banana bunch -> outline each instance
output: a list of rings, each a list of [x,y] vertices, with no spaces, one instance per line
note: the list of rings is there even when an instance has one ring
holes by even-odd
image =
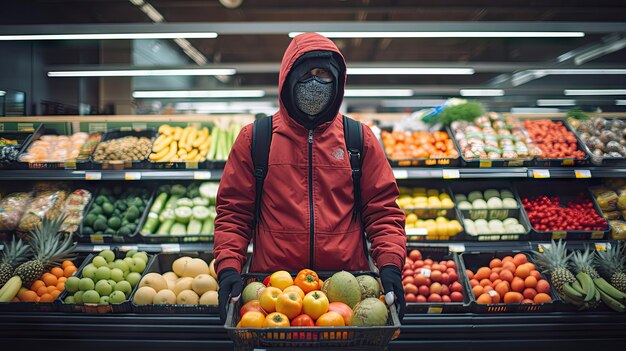
[[[0,290],[0,302],[9,302],[18,294],[19,290],[22,286],[22,279],[18,276],[14,276],[5,283]]]
[[[202,162],[206,160],[211,143],[211,137],[208,128],[205,127],[199,130],[195,127],[190,126],[185,128],[166,125],[161,125],[158,131],[160,134],[153,144],[152,151],[149,157],[152,162],[178,162],[193,161]]]
[[[626,294],[620,291],[614,287],[607,281],[603,278],[598,278],[593,281],[601,296],[602,301],[609,307],[614,310],[618,312],[625,312],[626,310],[624,303],[626,303]]]
[[[571,303],[579,307],[579,311],[597,307],[600,301],[604,303],[610,308],[618,312],[626,312],[626,308],[624,304],[626,301],[626,294],[618,290],[611,285],[603,278],[593,279],[587,274],[583,272],[579,272],[576,276],[576,281],[571,284],[564,284],[562,293],[560,295],[563,300]]]

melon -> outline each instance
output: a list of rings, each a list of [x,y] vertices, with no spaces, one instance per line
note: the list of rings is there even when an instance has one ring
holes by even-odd
[[[342,302],[353,308],[361,301],[361,289],[358,281],[355,276],[350,273],[345,271],[342,271],[334,274],[331,278],[327,280],[326,294],[330,302]]]
[[[139,284],[139,288],[147,286],[153,288],[157,292],[164,289],[168,289],[168,283],[164,277],[157,273],[150,273],[145,275]]]
[[[199,301],[199,297],[194,291],[190,290],[184,290],[177,295],[176,304],[189,305],[197,305]]]
[[[217,274],[215,270],[215,259],[214,259],[210,262],[209,267],[209,275],[210,275],[215,279],[217,280]]]
[[[374,277],[367,275],[361,275],[356,278],[360,286],[361,296],[362,299],[371,298],[378,298],[382,294],[381,291],[379,282]]]
[[[254,300],[258,300],[258,295],[260,294],[261,290],[265,288],[265,287],[266,286],[259,282],[252,282],[245,287],[242,294],[243,302],[244,304],[250,301]]]
[[[353,326],[382,326],[386,325],[388,314],[387,308],[383,302],[376,298],[367,298],[357,304],[354,309],[351,324]]]
[[[184,277],[179,280],[176,284],[173,290],[174,293],[178,296],[180,292],[184,291],[185,290],[192,290],[192,286],[191,286],[193,279],[193,278],[188,277]]]
[[[217,281],[211,276],[207,274],[201,274],[194,278],[191,284],[192,290],[201,296],[208,291],[217,291]]]
[[[163,278],[164,278],[169,281],[175,281],[179,278],[176,274],[176,273],[169,271],[171,272],[167,272],[163,274],[162,273]]]
[[[176,302],[176,295],[173,291],[169,290],[160,290],[154,297],[153,302],[154,304],[163,305],[168,305],[175,304]]]
[[[172,267],[173,272],[179,277],[182,277],[187,263],[193,259],[190,257],[185,256],[178,259],[173,262]]]
[[[187,277],[194,278],[201,274],[208,274],[210,273],[208,264],[203,260],[198,258],[182,257],[173,262],[172,266],[173,270],[178,276],[183,277]]]
[[[138,289],[135,293],[133,301],[135,305],[145,305],[152,304],[155,296],[156,296],[157,292],[151,287],[147,286],[143,286]]]
[[[217,291],[207,291],[200,297],[199,304],[204,305],[217,305],[218,303],[218,295]]]

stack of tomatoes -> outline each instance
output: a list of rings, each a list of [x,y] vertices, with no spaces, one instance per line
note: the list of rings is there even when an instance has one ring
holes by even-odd
[[[286,271],[277,271],[263,281],[266,287],[259,290],[257,300],[248,301],[240,310],[241,321],[236,326],[243,328],[293,327],[332,326],[349,326],[352,318],[352,309],[346,304],[339,302],[330,303],[327,297],[321,290],[323,282],[313,270],[305,269],[298,273],[295,279]]]

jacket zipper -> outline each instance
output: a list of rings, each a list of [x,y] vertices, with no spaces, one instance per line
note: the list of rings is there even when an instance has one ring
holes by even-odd
[[[314,266],[314,218],[313,195],[313,178],[312,180],[313,172],[312,156],[313,154],[313,130],[311,129],[308,136],[309,156],[308,181],[309,179],[309,198],[310,220],[310,266],[309,264],[310,269],[315,269]]]

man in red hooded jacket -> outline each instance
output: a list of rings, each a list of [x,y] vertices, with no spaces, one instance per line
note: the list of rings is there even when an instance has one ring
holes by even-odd
[[[354,200],[352,170],[346,149],[342,115],[338,112],[343,99],[346,76],[346,65],[343,57],[332,41],[314,32],[295,36],[287,49],[282,61],[279,79],[280,109],[272,118],[272,134],[267,173],[264,184],[258,224],[253,227],[255,212],[255,179],[251,153],[252,125],[244,127],[234,144],[225,167],[218,193],[214,251],[219,283],[220,316],[224,321],[228,302],[241,294],[243,284],[240,276],[249,243],[254,243],[250,268],[251,272],[296,271],[305,268],[329,271],[345,270],[349,271],[370,270],[364,248],[365,232],[371,244],[371,256],[379,270],[385,293],[393,292],[402,316],[405,306],[401,272],[406,256],[405,215],[395,203],[399,193],[391,168],[378,141],[370,129],[363,125],[361,197],[361,220],[353,220]]]

